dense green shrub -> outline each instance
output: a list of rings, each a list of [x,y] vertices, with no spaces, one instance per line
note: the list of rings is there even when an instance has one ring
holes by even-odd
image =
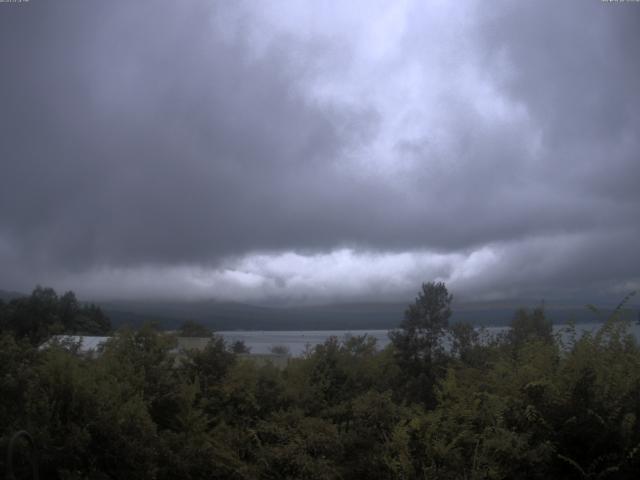
[[[481,479],[590,478],[635,479],[640,471],[640,348],[623,320],[613,316],[597,331],[579,337],[570,326],[563,336],[554,336],[542,309],[516,312],[511,330],[495,338],[484,338],[468,326],[447,326],[449,295],[438,286],[441,303],[434,303],[428,321],[413,312],[387,349],[379,350],[371,337],[332,338],[298,358],[291,358],[285,368],[258,364],[238,355],[221,337],[212,335],[206,350],[176,354],[175,338],[150,328],[118,330],[99,356],[88,356],[59,344],[38,350],[30,342],[39,335],[40,326],[32,325],[24,332],[4,322],[0,343],[0,446],[5,447],[10,433],[26,427],[39,444],[42,478],[257,479]],[[60,311],[59,301],[39,292],[51,300],[41,312],[47,326]],[[414,308],[420,309],[432,287],[424,289]],[[438,344],[446,333],[450,336],[450,348]],[[4,305],[0,309],[14,309],[27,307]],[[402,382],[415,382],[409,389]]]

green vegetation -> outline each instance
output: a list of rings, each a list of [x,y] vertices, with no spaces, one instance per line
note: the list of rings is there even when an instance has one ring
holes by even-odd
[[[290,348],[285,345],[273,345],[270,349],[271,354],[282,355],[290,355]]]
[[[188,320],[183,322],[178,331],[178,335],[185,337],[209,337],[213,334],[212,330],[207,327],[202,325],[199,323],[192,320]]]
[[[0,331],[13,334],[16,338],[27,339],[31,344],[36,345],[56,334],[104,335],[111,331],[111,324],[109,318],[102,312],[101,308],[93,304],[81,305],[76,298],[74,293],[70,291],[59,297],[53,289],[37,286],[30,296],[12,298],[7,304],[0,299]]]
[[[92,479],[512,479],[560,478],[575,479],[636,479],[640,466],[640,349],[619,309],[596,332],[578,337],[570,325],[564,336],[554,337],[543,309],[517,312],[507,333],[487,338],[466,324],[449,325],[451,297],[443,284],[426,283],[386,349],[379,350],[371,337],[332,338],[298,358],[291,358],[284,369],[258,364],[239,356],[221,337],[213,335],[206,349],[174,357],[175,338],[149,327],[118,330],[99,356],[86,356],[58,345],[39,350],[33,345],[57,324],[71,325],[67,331],[81,331],[76,323],[61,320],[61,299],[47,293],[48,303],[31,299],[43,324],[33,321],[18,329],[16,304],[0,304],[0,419],[1,447],[5,447],[10,433],[27,428],[40,448],[41,478]],[[44,289],[36,290],[34,297],[41,300]]]

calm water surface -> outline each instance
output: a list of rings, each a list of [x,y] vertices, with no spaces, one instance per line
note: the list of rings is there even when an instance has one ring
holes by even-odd
[[[348,335],[357,336],[366,335],[376,338],[378,347],[383,348],[389,343],[388,330],[323,330],[319,331],[223,331],[217,332],[230,342],[241,340],[251,349],[251,353],[261,354],[270,352],[273,346],[286,346],[292,355],[302,355],[307,348],[311,348],[326,341],[330,336],[335,336],[341,339]],[[576,331],[580,334],[597,329],[602,324],[590,323],[576,325]],[[508,327],[485,327],[485,333],[494,335],[504,331]],[[640,325],[633,324],[631,330],[640,342]],[[566,325],[557,325],[553,328],[557,332],[566,329]]]

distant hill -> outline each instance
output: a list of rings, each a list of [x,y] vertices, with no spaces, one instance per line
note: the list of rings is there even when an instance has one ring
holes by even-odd
[[[145,321],[153,321],[165,328],[176,328],[185,320],[193,320],[219,330],[316,330],[339,329],[383,329],[395,327],[402,319],[405,305],[388,303],[352,304],[344,304],[320,306],[284,307],[268,307],[229,302],[204,301],[200,302],[129,302],[105,302],[99,304],[115,325],[129,324],[135,325]]]
[[[337,330],[388,329],[397,327],[402,320],[409,302],[358,302],[296,307],[253,305],[235,302],[221,302],[213,300],[197,301],[143,301],[121,300],[123,301],[96,302],[109,317],[114,327],[125,325],[137,326],[150,321],[157,323],[161,328],[176,329],[186,320],[193,320],[217,330]],[[510,322],[519,307],[531,308],[538,305],[539,301],[521,299],[501,302],[468,302],[454,303],[452,322],[467,322],[477,326],[503,326]],[[574,301],[548,303],[545,308],[548,317],[555,323],[565,323],[572,320],[578,323],[595,322],[600,318],[585,307],[586,303]],[[0,290],[0,298],[6,302],[13,299],[28,296],[20,292]],[[636,302],[626,306],[627,314],[634,320],[639,318],[640,305]],[[599,306],[604,316],[616,306],[616,302],[599,302]]]
[[[0,299],[6,302],[7,302],[16,298],[20,298],[28,295],[18,292],[12,291],[0,290]]]
[[[191,302],[145,301],[100,302],[101,307],[110,318],[114,326],[129,324],[133,326],[149,321],[155,321],[161,328],[175,329],[185,320],[193,320],[217,330],[331,330],[388,329],[397,327],[403,318],[407,303],[385,303],[369,302],[290,307],[260,306],[230,302],[205,301]],[[453,305],[452,322],[468,322],[477,326],[498,326],[507,325],[513,317],[516,310],[521,307],[534,307],[536,303],[522,301],[518,302],[464,303]],[[550,304],[545,306],[546,315],[555,323],[573,321],[577,323],[596,322],[600,318],[581,304]],[[605,316],[613,306],[605,305],[600,308]],[[629,314],[635,319],[637,314],[627,308]]]
[[[456,305],[453,309],[452,322],[467,322],[477,326],[504,326],[509,324],[513,318],[516,311],[521,308],[534,308],[538,304],[534,302],[514,303],[501,304],[489,303],[485,304],[479,303]],[[572,321],[578,323],[590,323],[600,321],[613,310],[614,306],[604,305],[600,307],[602,315],[600,317],[589,310],[585,304],[547,304],[544,308],[546,317],[556,324],[564,324]]]

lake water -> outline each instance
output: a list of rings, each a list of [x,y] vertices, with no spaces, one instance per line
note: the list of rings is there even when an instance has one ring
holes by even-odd
[[[348,335],[357,336],[366,335],[376,338],[378,347],[383,348],[389,343],[388,330],[323,330],[319,331],[218,331],[229,343],[241,340],[251,349],[251,353],[259,354],[270,353],[272,346],[284,346],[288,348],[290,353],[295,356],[302,355],[306,349],[325,342],[330,336],[335,336],[341,339]],[[577,332],[582,333],[595,330],[603,324],[589,323],[576,325]],[[485,333],[494,335],[504,331],[508,327],[484,327]],[[631,330],[640,342],[640,325],[633,323]],[[553,330],[557,332],[567,327],[566,325],[555,325]]]

